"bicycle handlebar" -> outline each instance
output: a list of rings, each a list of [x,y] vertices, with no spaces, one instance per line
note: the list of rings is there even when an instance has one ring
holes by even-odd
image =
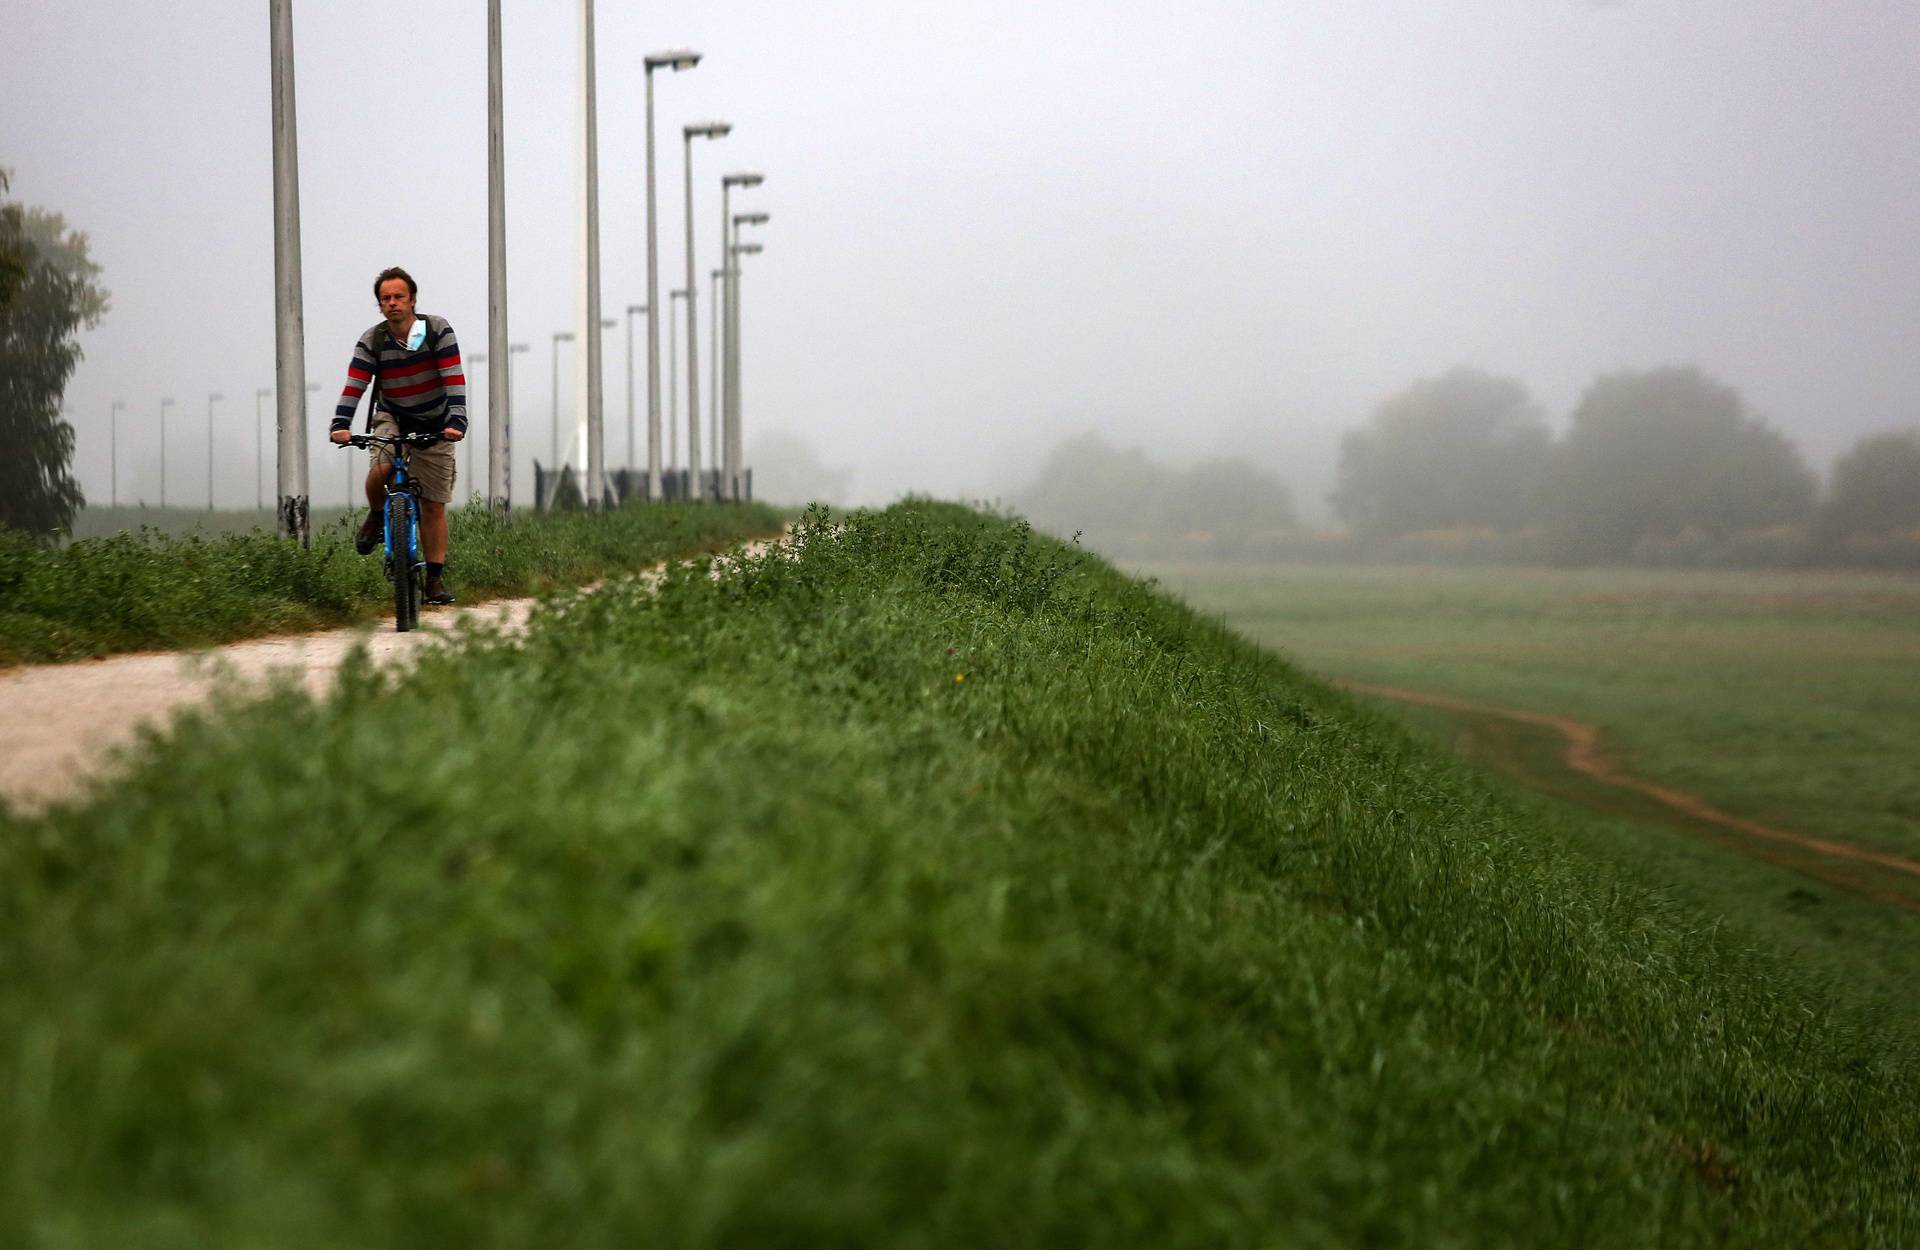
[[[345,447],[365,448],[373,444],[396,446],[403,444],[422,446],[429,446],[443,441],[443,436],[436,433],[425,433],[390,435],[364,434],[351,434],[347,442],[339,445]]]

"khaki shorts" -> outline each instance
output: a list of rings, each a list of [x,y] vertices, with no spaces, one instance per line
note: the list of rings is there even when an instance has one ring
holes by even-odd
[[[427,447],[409,447],[408,452],[409,475],[419,484],[421,498],[430,501],[449,504],[454,499],[455,479],[455,443],[441,442]],[[392,437],[400,433],[397,423],[386,412],[376,412],[369,433]],[[390,463],[393,459],[390,448],[376,445],[370,448],[372,466],[377,467]]]

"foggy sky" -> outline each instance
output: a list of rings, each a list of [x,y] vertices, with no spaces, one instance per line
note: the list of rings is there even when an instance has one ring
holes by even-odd
[[[694,147],[703,337],[723,171],[762,169],[768,182],[734,203],[773,214],[744,282],[746,442],[771,429],[805,436],[872,501],[912,490],[975,498],[1007,493],[1060,436],[1092,427],[1175,460],[1239,451],[1288,479],[1308,512],[1322,514],[1338,437],[1387,392],[1461,362],[1521,377],[1559,421],[1595,372],[1686,360],[1731,382],[1823,466],[1862,433],[1920,422],[1920,242],[1920,6],[1804,0],[1565,0],[1097,2],[602,4],[598,22],[604,309],[644,300],[641,55],[678,45],[706,54],[693,72],[658,76],[662,297],[683,281],[680,124],[714,116],[736,124],[732,137]],[[169,491],[203,499],[206,395],[217,390],[235,503],[252,501],[254,389],[274,384],[267,3],[8,2],[0,64],[0,165],[15,169],[14,198],[60,211],[89,234],[113,301],[68,392],[88,498],[105,503],[108,404],[123,399],[121,496],[155,498],[158,399],[174,396]],[[469,353],[485,350],[485,5],[295,2],[307,356],[317,446],[355,336],[378,319],[369,284],[383,265],[404,264],[421,283],[420,309],[449,317]],[[574,320],[576,6],[569,0],[505,2],[510,332],[534,350],[517,358],[516,417],[522,451],[546,448],[551,334]],[[607,337],[608,462],[625,459],[625,326]],[[345,495],[340,453],[314,452],[314,497],[324,505]],[[562,405],[571,411],[572,362],[561,348]]]

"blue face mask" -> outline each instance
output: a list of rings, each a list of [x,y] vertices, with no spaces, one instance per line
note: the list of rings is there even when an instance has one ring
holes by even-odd
[[[424,343],[427,328],[424,319],[416,316],[415,320],[410,332],[408,341],[406,345],[408,350],[419,350]]]

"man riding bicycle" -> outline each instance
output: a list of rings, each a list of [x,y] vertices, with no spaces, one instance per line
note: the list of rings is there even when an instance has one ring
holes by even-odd
[[[332,423],[330,439],[341,446],[349,443],[352,418],[369,383],[375,386],[369,434],[438,434],[444,441],[412,450],[408,468],[421,494],[420,538],[426,561],[425,603],[443,605],[455,602],[442,580],[448,547],[447,505],[453,498],[455,479],[454,443],[464,439],[468,426],[461,358],[454,332],[443,317],[415,315],[417,284],[403,268],[391,267],[380,272],[373,287],[383,319],[363,334],[355,344],[346,382]],[[355,539],[356,550],[364,556],[382,543],[384,498],[392,477],[392,449],[375,445],[365,488],[370,510]]]

